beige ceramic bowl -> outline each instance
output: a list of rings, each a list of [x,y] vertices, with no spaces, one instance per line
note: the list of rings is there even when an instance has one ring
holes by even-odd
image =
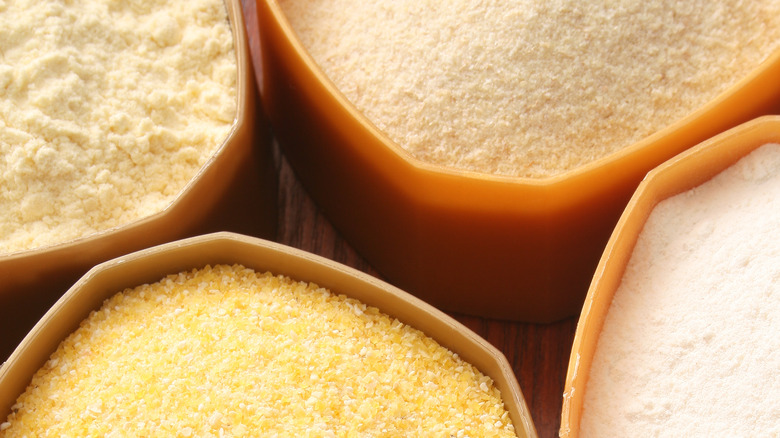
[[[477,315],[531,321],[550,321],[578,314],[593,273],[610,234],[634,189],[648,171],[680,152],[739,123],[769,112],[780,100],[780,53],[776,53],[761,67],[711,103],[669,127],[617,153],[560,176],[541,179],[498,177],[484,174],[455,171],[423,163],[411,157],[366,119],[335,87],[304,48],[276,0],[256,1],[259,34],[260,94],[284,153],[312,197],[340,232],[387,280],[443,309]]]
[[[154,215],[129,224],[65,243],[24,251],[0,255],[0,343],[0,360],[6,358],[12,349],[54,301],[78,278],[96,264],[120,255],[156,244],[210,231],[229,230],[266,237],[273,235],[275,228],[275,190],[267,122],[257,102],[257,89],[239,0],[227,0],[226,5],[233,32],[237,61],[237,115],[232,129],[223,143],[168,208]]]
[[[591,366],[600,333],[614,295],[620,283],[638,237],[650,213],[658,203],[668,198],[691,189],[707,181],[762,145],[769,143],[780,143],[780,116],[766,116],[743,124],[711,139],[677,156],[650,172],[631,199],[607,245],[586,298],[577,327],[572,349],[564,391],[560,436],[570,438],[579,437],[579,424]]]
[[[416,298],[390,285],[358,271],[324,258],[299,250],[256,238],[225,232],[190,238],[147,249],[100,264],[88,272],[48,311],[18,347],[0,370],[0,423],[7,417],[13,404],[31,380],[33,375],[56,349],[59,344],[90,312],[100,307],[105,299],[126,288],[158,280],[166,275],[209,265],[238,263],[260,272],[268,271],[298,280],[313,282],[334,292],[357,299],[421,331],[452,351],[493,379],[499,389],[520,437],[535,437],[536,433],[528,410],[515,377],[507,360],[495,347],[447,315]]]

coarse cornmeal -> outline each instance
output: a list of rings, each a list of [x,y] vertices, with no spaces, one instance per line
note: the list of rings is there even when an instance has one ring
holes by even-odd
[[[179,193],[226,138],[234,122],[237,109],[237,68],[232,32],[223,0],[203,0],[180,2],[146,0],[129,2],[92,0],[75,2],[18,0],[0,3],[0,198],[0,252],[14,252],[59,243],[118,226],[162,211]]]
[[[116,434],[186,436],[515,436],[513,425],[492,380],[426,335],[360,302],[307,283],[234,265],[217,265],[178,274],[116,294],[95,311],[57,349],[13,407],[7,421],[0,425],[0,438],[45,435],[112,436]]]
[[[565,173],[631,145],[676,122],[712,100],[747,75],[780,46],[780,2],[769,0],[745,2],[733,0],[623,0],[607,2],[584,2],[576,0],[488,1],[464,0],[448,1],[446,7],[432,0],[278,0],[304,46],[335,85],[371,122],[417,159],[431,164],[497,175],[542,178]]]

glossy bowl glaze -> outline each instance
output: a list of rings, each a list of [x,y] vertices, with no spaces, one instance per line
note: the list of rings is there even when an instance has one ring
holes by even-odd
[[[710,103],[676,123],[627,148],[568,173],[541,179],[503,177],[452,170],[423,163],[411,157],[361,114],[328,79],[302,45],[276,0],[256,1],[259,36],[259,83],[263,104],[285,154],[302,183],[340,233],[389,281],[437,306],[455,312],[507,319],[547,322],[578,314],[595,268],[611,232],[633,191],[648,171],[682,151],[741,122],[771,111],[780,101],[780,53],[776,53],[758,69]]]
[[[237,263],[260,272],[268,271],[298,280],[313,282],[336,293],[357,299],[421,331],[455,353],[493,379],[511,416],[519,437],[536,437],[535,428],[514,374],[505,356],[489,343],[444,313],[424,302],[386,283],[354,269],[306,252],[257,238],[231,233],[223,232],[189,238],[146,249],[102,263],[85,274],[42,318],[0,369],[0,419],[6,418],[13,404],[29,383],[33,375],[45,362],[63,339],[69,335],[90,312],[100,307],[105,299],[126,288],[158,280],[166,275],[210,265]]]
[[[590,370],[601,330],[613,299],[640,233],[651,212],[658,203],[677,194],[687,191],[709,180],[757,148],[768,143],[780,143],[780,116],[765,116],[740,125],[708,140],[667,161],[649,173],[647,177],[639,186],[627,206],[607,244],[587,294],[577,327],[571,353],[563,398],[560,437],[575,438],[579,435],[579,427]]]
[[[264,237],[272,236],[275,231],[276,212],[274,171],[270,149],[270,130],[257,98],[257,87],[239,0],[227,0],[226,5],[232,29],[237,65],[237,111],[233,127],[222,144],[171,204],[161,212],[128,224],[68,242],[14,253],[0,254],[0,298],[0,360],[4,359],[32,326],[69,286],[89,269],[100,262],[149,246],[210,231],[229,230]]]

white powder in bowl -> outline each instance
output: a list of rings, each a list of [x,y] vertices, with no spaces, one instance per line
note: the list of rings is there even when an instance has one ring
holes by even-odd
[[[468,0],[436,1],[428,0],[279,0],[303,44],[337,87],[380,129],[412,155],[425,162],[480,172],[513,176],[544,177],[571,170],[637,142],[694,111],[745,76],[780,45],[780,2],[769,0],[748,1],[730,0],[624,0],[604,2],[565,0],[498,1]]]
[[[63,242],[121,225],[164,210],[226,138],[236,115],[236,63],[231,29],[223,0],[204,0],[177,2],[146,0],[132,2],[100,0],[70,2],[17,0],[0,2],[0,254]]]
[[[585,395],[580,436],[585,437],[666,436],[670,437],[715,436],[780,436],[780,258],[780,144],[769,144],[760,148],[703,185],[659,203],[652,212],[638,240],[601,332]]]

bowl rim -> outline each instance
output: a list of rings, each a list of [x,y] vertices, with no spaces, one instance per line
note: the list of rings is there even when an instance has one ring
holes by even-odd
[[[769,115],[757,118],[737,126],[705,141],[668,160],[648,173],[637,189],[620,218],[605,248],[587,293],[577,325],[571,349],[564,389],[559,436],[563,438],[577,438],[590,368],[602,327],[611,303],[645,222],[656,205],[666,199],[694,188],[709,180],[754,150],[768,143],[780,143],[780,115]]]
[[[470,363],[492,379],[499,390],[519,436],[536,437],[535,426],[511,366],[502,352],[470,329],[438,309],[392,285],[356,269],[318,255],[261,238],[223,231],[186,238],[144,249],[98,264],[81,277],[41,318],[0,368],[0,422],[36,372],[65,337],[69,335],[88,314],[99,307],[105,299],[127,288],[158,280],[166,275],[207,265],[226,264],[240,264],[258,271],[265,270],[301,281],[313,282],[338,294],[354,297],[371,306],[426,334]]]
[[[364,129],[371,133],[382,147],[403,162],[411,171],[433,180],[447,179],[454,177],[467,179],[471,182],[527,187],[531,189],[547,191],[553,190],[560,191],[570,187],[577,188],[580,181],[593,180],[598,177],[609,177],[610,172],[604,172],[604,168],[617,169],[634,160],[641,160],[645,155],[654,156],[661,152],[664,140],[672,136],[680,135],[692,125],[701,125],[731,105],[731,100],[739,97],[749,86],[763,78],[776,73],[780,75],[780,48],[769,55],[753,70],[747,75],[741,78],[713,99],[690,113],[647,137],[617,150],[605,156],[559,174],[536,178],[529,177],[498,175],[431,164],[414,157],[396,142],[392,140],[362,113],[338,88],[328,77],[303,44],[291,24],[278,0],[261,0],[268,6],[273,18],[294,50],[296,55],[306,67],[308,76],[313,77],[338,104]]]
[[[142,231],[146,227],[178,212],[189,197],[195,196],[194,192],[215,161],[219,161],[233,143],[241,139],[241,131],[252,122],[254,98],[249,94],[253,93],[254,77],[240,0],[223,0],[233,39],[233,47],[236,58],[236,113],[227,134],[193,176],[164,208],[150,215],[144,216],[130,222],[101,230],[63,242],[56,242],[32,248],[0,253],[0,262],[30,258],[47,253],[65,252],[128,232]]]

